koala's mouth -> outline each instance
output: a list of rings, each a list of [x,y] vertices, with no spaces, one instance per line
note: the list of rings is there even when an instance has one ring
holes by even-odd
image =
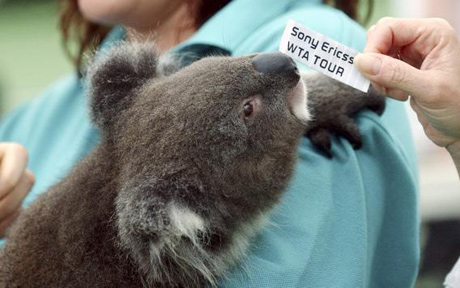
[[[307,93],[304,81],[303,81],[302,76],[297,84],[290,93],[287,98],[287,102],[289,109],[293,115],[301,121],[306,124],[310,119],[310,114],[307,107]]]

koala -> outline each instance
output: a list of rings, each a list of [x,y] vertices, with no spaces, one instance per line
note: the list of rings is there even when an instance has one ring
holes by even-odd
[[[40,197],[23,212],[8,233],[7,241],[0,253],[0,287],[161,287],[175,288],[216,286],[218,277],[225,277],[227,271],[243,259],[252,239],[267,223],[271,210],[280,200],[292,175],[297,156],[297,148],[302,135],[306,135],[327,155],[331,155],[330,132],[342,135],[357,148],[361,145],[359,131],[351,115],[368,108],[381,115],[384,107],[383,97],[374,92],[366,94],[345,86],[327,77],[313,74],[301,76],[294,62],[282,53],[263,53],[240,57],[207,57],[184,68],[162,64],[151,42],[118,45],[90,67],[88,74],[90,105],[93,121],[100,130],[102,140],[67,176]]]

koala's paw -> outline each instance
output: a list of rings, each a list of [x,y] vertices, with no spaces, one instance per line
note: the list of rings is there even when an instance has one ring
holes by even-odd
[[[341,123],[317,123],[314,128],[311,129],[306,132],[306,135],[316,147],[329,157],[332,157],[331,146],[330,133],[334,133],[348,140],[354,149],[359,149],[362,145],[361,137],[358,126],[356,124],[353,118],[346,116],[337,117],[335,121],[339,122]]]
[[[385,98],[373,89],[366,93],[360,91],[349,87],[325,76],[316,75],[306,80],[309,91],[309,98],[310,108],[313,115],[313,119],[308,128],[305,134],[319,150],[323,151],[328,157],[332,157],[330,135],[335,134],[348,140],[355,150],[363,146],[359,129],[353,116],[360,111],[367,109],[372,111],[379,115],[383,114],[385,107]]]

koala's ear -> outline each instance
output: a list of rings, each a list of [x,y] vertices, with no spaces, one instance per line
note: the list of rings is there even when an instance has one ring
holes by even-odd
[[[97,58],[97,60],[89,66],[87,74],[88,84],[88,89],[90,96],[90,105],[93,121],[101,128],[109,125],[120,112],[130,106],[135,96],[135,90],[140,87],[147,81],[157,76],[158,56],[154,43],[149,43],[123,43],[119,45]]]

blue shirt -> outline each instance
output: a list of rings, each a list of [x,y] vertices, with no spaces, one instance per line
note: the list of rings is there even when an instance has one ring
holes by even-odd
[[[298,151],[299,159],[294,177],[282,202],[275,210],[271,218],[272,224],[258,235],[243,264],[233,269],[227,278],[221,280],[221,287],[241,288],[246,287],[300,287],[342,287],[346,288],[365,287],[413,287],[419,259],[416,165],[413,145],[403,104],[388,100],[387,110],[381,118],[370,112],[363,112],[357,118],[362,135],[363,147],[356,152],[344,139],[333,138],[333,159],[328,159],[314,149],[308,139],[304,138]],[[0,124],[0,141],[12,141],[22,143],[30,153],[29,168],[36,174],[37,182],[24,202],[26,206],[64,176],[98,141],[98,133],[89,120],[86,97],[76,74],[56,82],[40,96],[6,116]],[[228,50],[233,56],[257,52],[276,51],[287,19],[292,19],[360,51],[364,45],[365,31],[341,12],[324,5],[318,0],[234,0],[209,20],[189,39],[174,49],[178,50],[193,44],[209,44]],[[102,45],[104,49],[123,37],[123,30],[115,29]]]

